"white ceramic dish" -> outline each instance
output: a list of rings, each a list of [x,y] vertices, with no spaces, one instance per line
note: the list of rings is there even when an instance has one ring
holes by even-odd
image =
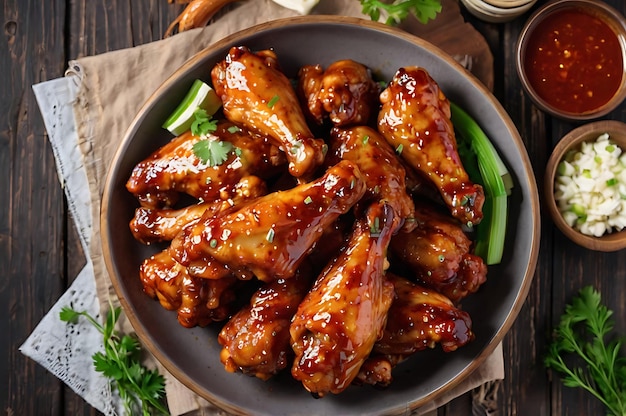
[[[522,7],[527,5],[536,3],[536,0],[483,0],[483,2],[491,5],[495,7],[506,9],[509,8],[513,8]]]
[[[510,21],[522,15],[532,8],[536,0],[531,1],[524,4],[511,7],[501,7],[482,0],[461,0],[461,1],[470,13],[482,20],[494,23],[500,23]]]

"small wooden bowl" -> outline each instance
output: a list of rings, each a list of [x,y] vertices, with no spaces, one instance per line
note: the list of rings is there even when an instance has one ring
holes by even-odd
[[[622,122],[604,120],[583,125],[573,130],[564,136],[555,147],[547,164],[544,181],[544,191],[545,203],[554,222],[564,235],[577,244],[591,250],[607,252],[615,251],[626,248],[626,229],[618,232],[614,232],[598,237],[583,234],[566,223],[559,210],[554,195],[554,187],[556,174],[559,164],[567,152],[580,147],[583,142],[594,141],[602,134],[608,133],[613,142],[626,151],[626,124]]]
[[[530,17],[524,26],[519,36],[516,48],[516,69],[523,87],[530,98],[541,110],[559,118],[572,121],[585,121],[600,118],[616,108],[626,97],[626,18],[614,8],[599,0],[554,0],[547,3],[535,11]],[[615,33],[619,46],[618,52],[622,59],[621,81],[616,91],[610,99],[597,107],[579,112],[560,108],[552,104],[542,96],[542,92],[536,89],[531,80],[533,68],[527,65],[527,55],[530,51],[529,44],[541,24],[549,18],[560,12],[573,12],[582,13],[600,19]],[[575,71],[578,66],[574,65],[570,71]]]

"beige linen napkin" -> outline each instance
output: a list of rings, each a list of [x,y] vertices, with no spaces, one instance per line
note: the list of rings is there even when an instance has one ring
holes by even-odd
[[[281,7],[269,0],[253,0],[237,3],[233,10],[205,28],[182,33],[167,39],[132,48],[79,59],[70,63],[67,73],[79,76],[80,88],[74,110],[77,122],[79,143],[88,177],[92,204],[93,230],[89,255],[93,263],[98,294],[103,310],[108,309],[109,299],[116,299],[111,283],[105,268],[99,234],[99,220],[100,202],[108,167],[126,129],[141,106],[160,84],[193,55],[217,40],[245,28],[274,19],[295,16],[297,12]],[[166,387],[170,409],[174,416],[194,411],[198,414],[225,414],[194,394],[169,375]],[[430,410],[487,381],[503,378],[502,350],[498,348],[477,371],[455,389],[418,412]],[[492,82],[491,57],[487,56],[479,61],[472,60],[472,52],[484,47],[484,39],[472,29],[468,32],[476,38],[457,46],[454,42],[447,42],[447,53],[468,59],[467,64],[473,66],[472,70],[490,88]],[[323,0],[312,12],[318,14],[331,14],[362,17],[360,3],[355,0]],[[429,26],[407,24],[405,29],[419,35],[428,40],[435,38],[447,40],[445,36],[434,36],[439,28],[446,23],[436,21]],[[459,9],[455,0],[443,0],[444,7]],[[168,375],[162,367],[161,372]]]

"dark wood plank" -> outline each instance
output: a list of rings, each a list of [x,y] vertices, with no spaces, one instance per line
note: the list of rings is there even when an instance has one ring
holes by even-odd
[[[138,45],[159,39],[184,6],[170,4],[165,0],[72,0],[42,3],[29,0],[6,0],[0,9],[4,33],[0,54],[3,73],[0,77],[0,188],[0,248],[0,299],[6,319],[0,321],[4,341],[0,347],[4,359],[0,365],[0,374],[6,375],[6,388],[0,392],[0,406],[8,414],[37,414],[96,415],[96,411],[39,366],[16,350],[80,270],[85,261],[78,254],[81,249],[56,176],[53,158],[30,86],[36,82],[62,76],[67,60]],[[500,384],[497,400],[499,414],[604,414],[602,406],[585,391],[563,387],[558,378],[543,368],[543,355],[552,330],[568,302],[584,285],[592,284],[601,291],[605,304],[615,312],[617,332],[626,333],[626,292],[622,283],[626,278],[626,258],[622,253],[595,253],[580,248],[567,241],[546,216],[542,221],[541,253],[529,296],[504,343],[506,379]],[[576,125],[547,117],[533,106],[522,91],[514,69],[514,44],[527,15],[506,24],[489,24],[465,15],[487,39],[494,55],[495,93],[518,127],[530,156],[540,190],[543,182],[543,171],[550,151],[560,137]],[[438,410],[439,415],[469,415],[472,410],[472,398],[469,392]],[[605,118],[626,120],[626,104]],[[626,14],[626,4],[621,0],[606,0],[610,4]],[[547,1],[540,0],[534,9]]]
[[[575,246],[564,238],[546,215],[542,222],[541,249],[533,284],[527,300],[516,322],[504,341],[505,369],[506,373],[498,399],[498,414],[604,414],[604,409],[590,394],[578,389],[564,388],[557,376],[545,370],[543,360],[552,329],[557,323],[566,303],[585,285],[592,284],[601,291],[606,304],[615,311],[616,318],[626,315],[622,282],[625,268],[623,252],[607,254],[591,252]],[[507,24],[487,24],[467,16],[491,44],[494,56],[496,79],[495,94],[510,114],[518,128],[530,155],[543,204],[542,186],[545,166],[551,150],[561,136],[576,126],[547,116],[536,109],[523,93],[515,72],[515,43],[528,14]],[[620,109],[607,116],[608,119],[626,120],[623,104]],[[622,1],[606,1],[624,14],[626,11],[626,4]],[[619,318],[615,329],[624,334],[626,322]],[[547,1],[539,1],[534,9],[539,7]],[[462,408],[453,414],[464,414]]]
[[[499,409],[505,414],[547,414],[549,407],[549,384],[542,366],[546,337],[546,326],[550,324],[544,320],[550,309],[550,275],[546,271],[552,260],[549,250],[541,249],[533,282],[527,299],[504,343],[505,365],[505,378],[502,384]],[[543,139],[547,117],[536,110],[524,93],[517,76],[515,62],[515,44],[521,28],[521,20],[508,25],[501,46],[503,82],[500,99],[517,126],[529,154],[540,193],[543,180],[543,168],[549,156],[550,144]],[[540,247],[548,249],[551,245],[551,232],[545,232],[547,223],[543,218]]]
[[[164,0],[140,0],[84,1],[68,0],[69,28],[67,42],[68,59],[75,59],[139,45],[160,39],[170,23],[182,9],[182,5],[170,4]],[[64,415],[94,415],[99,413],[70,389],[64,387]],[[84,263],[82,256],[68,254],[68,277],[72,280],[82,268]],[[70,217],[68,227],[68,253],[75,253],[81,249],[77,234]]]
[[[71,217],[71,213],[67,213],[66,236],[66,271],[68,279],[67,287],[69,287],[86,263],[85,256],[78,234]],[[64,393],[63,398],[63,409],[62,414],[69,416],[72,415],[86,415],[94,416],[100,414],[81,397],[64,384],[63,386]]]
[[[551,265],[551,258],[543,249],[539,256],[537,268],[527,300],[519,313],[518,318],[503,341],[503,350],[505,362],[505,378],[498,387],[496,398],[498,414],[548,414],[550,394],[549,384],[541,365],[545,339],[544,333],[547,323],[543,318],[549,309],[550,275],[543,272],[545,266]],[[494,69],[495,77],[494,94],[504,107],[517,127],[529,154],[538,183],[542,181],[542,167],[547,159],[550,145],[541,139],[548,119],[536,111],[524,95],[517,77],[515,66],[514,46],[519,32],[524,21],[523,17],[504,24],[484,23],[465,11],[465,16],[483,35],[490,45],[494,58]],[[468,406],[453,408],[449,406],[447,414],[462,415],[468,414]],[[542,233],[541,247],[551,246],[550,234]],[[485,414],[480,408],[475,408],[475,414]]]
[[[69,0],[70,14],[70,25],[69,54],[72,59],[140,45],[156,40],[161,39],[171,21],[175,19],[179,12],[183,9],[183,5],[171,4],[164,0],[117,0],[109,1]]]
[[[32,84],[61,75],[63,70],[64,44],[63,36],[65,9],[64,2],[41,2],[29,0],[10,0],[4,2],[1,10],[4,36],[0,48],[0,63],[3,69],[0,78],[0,165],[0,189],[2,204],[0,210],[0,271],[2,278],[0,286],[1,312],[0,330],[3,335],[0,354],[3,358],[0,370],[4,381],[0,396],[0,407],[8,414],[58,414],[62,406],[62,384],[37,364],[20,353],[17,349],[64,290],[65,286],[64,242],[65,218],[62,191],[57,180],[53,158],[31,88]]]
[[[624,302],[626,294],[623,283],[626,276],[626,258],[623,250],[615,253],[604,253],[594,252],[578,247],[569,241],[557,230],[552,227],[554,235],[552,272],[551,327],[556,326],[565,307],[583,286],[592,285],[602,294],[603,302],[606,306],[613,310],[616,321],[615,330],[621,334],[626,333],[626,323],[623,318],[626,314],[626,303]],[[564,387],[556,375],[547,374],[552,376],[552,402],[554,414],[602,414],[606,411],[599,401],[583,390]],[[549,133],[548,140],[553,146],[566,133],[579,125],[558,120],[553,120]],[[619,108],[603,118],[626,121],[626,105],[622,104]],[[619,10],[622,14],[626,13],[626,3],[618,0],[608,0],[607,3]]]

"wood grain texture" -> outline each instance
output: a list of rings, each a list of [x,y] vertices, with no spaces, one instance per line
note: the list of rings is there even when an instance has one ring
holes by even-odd
[[[61,383],[32,361],[22,355],[17,349],[65,288],[64,240],[65,222],[63,195],[56,178],[53,155],[49,147],[31,88],[32,84],[58,76],[62,72],[65,4],[61,2],[41,2],[25,0],[3,2],[2,14],[3,34],[0,58],[2,73],[0,80],[0,197],[3,202],[0,212],[0,298],[2,299],[0,329],[3,341],[0,345],[2,360],[0,371],[4,380],[0,395],[1,410],[7,414],[37,414],[43,411],[57,413],[63,407]]]
[[[39,366],[20,354],[17,349],[83,266],[78,238],[65,204],[62,190],[58,183],[53,158],[31,88],[34,83],[62,76],[68,60],[138,45],[159,39],[184,5],[169,4],[166,0],[67,0],[63,1],[5,0],[0,9],[3,36],[0,40],[0,263],[1,344],[0,376],[5,380],[0,391],[0,411],[8,415],[97,415],[96,411]],[[602,406],[585,391],[563,387],[557,376],[545,370],[542,361],[552,328],[557,324],[566,304],[584,285],[593,285],[600,290],[605,304],[615,312],[617,331],[626,334],[626,258],[623,251],[612,253],[596,253],[577,247],[562,235],[546,215],[542,221],[541,247],[537,269],[528,298],[504,343],[506,377],[499,385],[496,403],[499,415],[604,414]],[[464,17],[475,26],[488,42],[494,58],[494,92],[517,126],[528,150],[538,183],[541,187],[544,169],[551,150],[559,138],[576,126],[547,116],[536,109],[524,94],[516,75],[514,63],[515,42],[527,15],[506,24],[484,23],[463,12]],[[466,416],[472,414],[472,396],[469,392],[439,409],[439,416]],[[626,121],[626,108],[624,104],[605,118]],[[606,0],[609,4],[626,14],[626,3],[621,0]],[[547,1],[539,0],[535,9]]]

